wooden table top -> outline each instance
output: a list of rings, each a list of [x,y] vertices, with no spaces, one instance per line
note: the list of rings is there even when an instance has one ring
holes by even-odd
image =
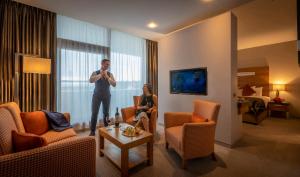
[[[114,128],[114,125],[109,126],[107,127],[103,127],[99,128],[99,134],[110,141],[116,145],[120,147],[128,146],[129,148],[148,141],[153,138],[153,135],[150,133],[145,131],[141,134],[137,136],[133,137],[129,137],[122,135],[123,130],[128,126],[132,126],[126,123],[120,123],[120,128]]]

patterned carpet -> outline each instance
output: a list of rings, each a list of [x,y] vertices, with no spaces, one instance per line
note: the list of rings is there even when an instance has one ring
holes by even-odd
[[[180,158],[173,149],[165,150],[164,143],[163,128],[158,125],[158,133],[155,137],[154,154],[154,161],[153,166],[148,166],[143,164],[130,170],[130,176],[135,177],[194,177],[198,176],[213,177],[294,177],[299,177],[300,171],[300,119],[290,119],[288,120],[272,118],[266,120],[260,125],[243,124],[243,136],[237,144],[235,148],[230,149],[216,144],[215,149],[217,161],[213,161],[210,157],[201,158],[189,161],[187,170],[180,169]],[[97,177],[119,177],[120,173],[116,167],[105,157],[99,157],[97,153]],[[139,151],[144,152],[147,148],[144,146],[140,146]],[[87,133],[81,134],[85,136]]]

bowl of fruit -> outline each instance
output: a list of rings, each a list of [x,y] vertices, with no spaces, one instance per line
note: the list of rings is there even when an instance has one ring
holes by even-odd
[[[125,128],[122,133],[124,136],[133,137],[140,135],[142,132],[142,130],[140,128],[131,126],[129,126]]]

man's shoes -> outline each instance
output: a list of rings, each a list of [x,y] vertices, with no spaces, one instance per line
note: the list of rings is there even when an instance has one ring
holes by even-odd
[[[90,132],[89,136],[95,136],[95,132]]]

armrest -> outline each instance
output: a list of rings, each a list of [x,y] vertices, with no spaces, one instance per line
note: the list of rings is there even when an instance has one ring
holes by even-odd
[[[70,124],[70,113],[63,113],[65,118],[66,118],[66,119]]]
[[[207,155],[213,151],[215,139],[215,129],[216,125],[214,121],[208,121],[210,122],[192,123],[186,123],[183,125],[182,134],[182,147],[183,151],[186,157],[188,152],[190,154],[199,152],[200,153],[207,154]]]
[[[122,108],[121,111],[123,121],[126,122],[126,120],[133,116],[135,116],[136,110],[136,109],[133,105],[132,107]]]
[[[157,118],[157,109],[153,109],[151,113],[151,118],[149,119],[153,120],[156,120]]]
[[[0,156],[0,176],[26,176],[37,177],[70,176],[95,177],[96,147],[95,137],[73,137],[75,138],[70,138],[42,147],[20,152],[6,155]]]
[[[183,125],[185,123],[189,123],[192,117],[192,113],[182,112],[166,112],[164,115],[164,119],[165,129],[170,127],[179,126]]]
[[[157,109],[153,109],[151,113],[150,119],[149,122],[149,130],[151,133],[155,133],[156,131],[157,116]]]

